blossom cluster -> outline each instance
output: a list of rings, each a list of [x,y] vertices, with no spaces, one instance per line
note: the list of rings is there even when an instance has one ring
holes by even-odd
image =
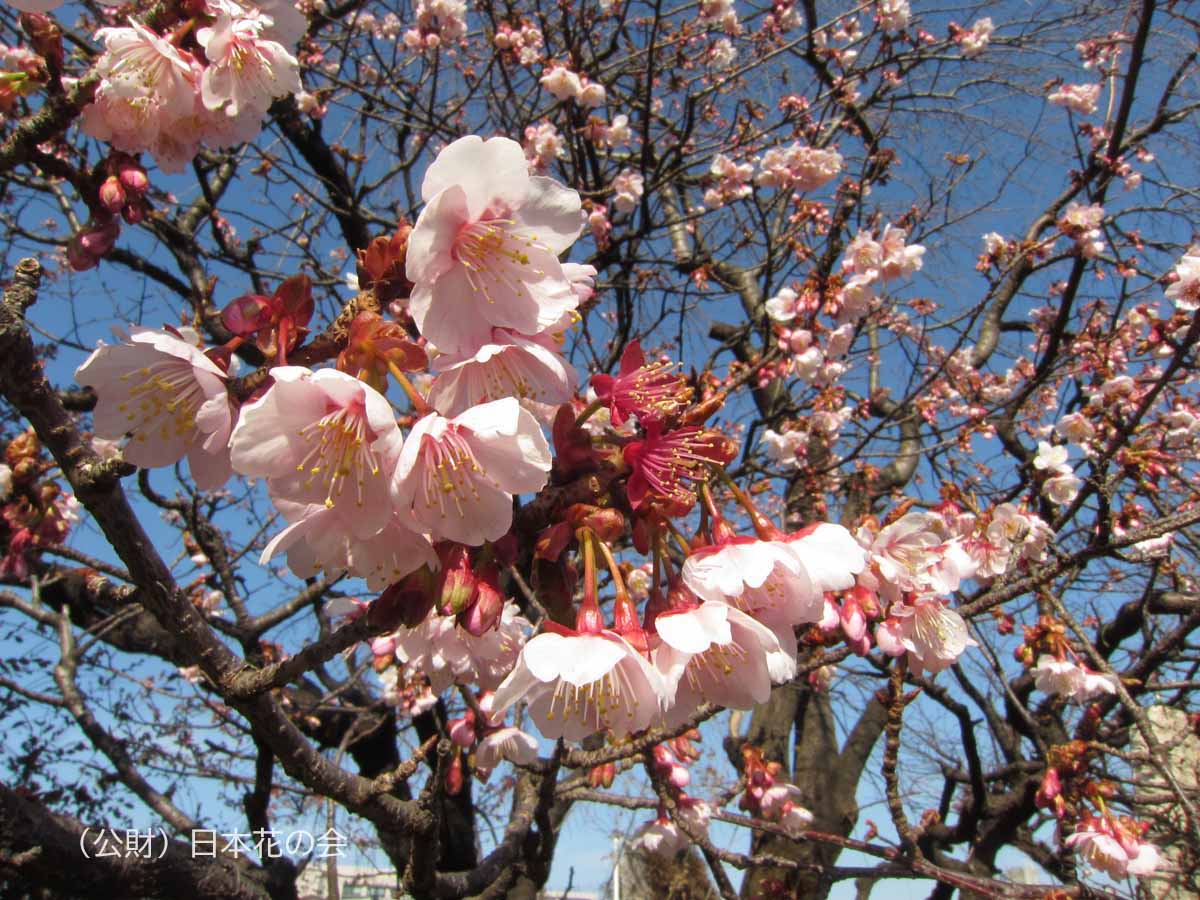
[[[149,150],[164,171],[179,172],[195,155],[202,144],[224,148],[255,138],[271,101],[301,91],[298,63],[292,53],[307,28],[304,16],[285,0],[267,0],[256,5],[226,0],[206,2],[193,38],[184,26],[175,34],[163,35],[131,18],[126,26],[102,28],[95,34],[106,46],[94,69],[100,80],[92,102],[82,110],[81,124],[86,133],[130,154]]]

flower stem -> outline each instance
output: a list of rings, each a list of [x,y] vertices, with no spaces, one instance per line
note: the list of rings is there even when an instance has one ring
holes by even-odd
[[[401,369],[390,358],[387,363],[390,372],[400,385],[412,404],[415,411],[422,417],[433,411],[430,405],[420,394]]]

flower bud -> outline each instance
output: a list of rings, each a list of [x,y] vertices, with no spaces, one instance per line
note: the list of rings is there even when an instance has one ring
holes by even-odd
[[[140,198],[148,191],[150,183],[145,169],[139,164],[131,159],[119,161],[117,168],[117,175],[123,188],[133,197]]]
[[[476,733],[474,725],[474,712],[469,709],[464,717],[453,719],[448,723],[448,730],[451,741],[458,746],[464,748],[470,748],[476,740]]]
[[[401,626],[414,627],[424,620],[433,606],[437,596],[438,578],[427,566],[422,567],[389,587],[375,600],[370,603],[367,615],[371,625],[382,630],[394,630]]]
[[[615,763],[609,762],[592,768],[588,774],[588,781],[590,786],[594,788],[611,788],[615,778],[616,770]]]
[[[127,224],[134,225],[138,224],[143,221],[147,213],[147,207],[145,203],[141,201],[131,201],[124,206],[121,210],[122,217]]]
[[[111,249],[120,233],[120,226],[116,219],[101,223],[91,222],[77,237],[79,242],[85,251],[97,259],[104,256]]]
[[[456,615],[467,609],[475,599],[478,589],[479,579],[472,569],[468,550],[464,545],[451,544],[439,549],[439,555],[442,560],[442,576],[438,603],[439,611],[444,615]]]
[[[126,203],[126,193],[119,179],[115,176],[109,176],[102,184],[98,193],[100,203],[111,213],[119,213]]]
[[[478,637],[496,626],[502,615],[506,599],[499,587],[499,576],[494,566],[489,566],[480,572],[476,589],[475,600],[460,618],[460,624],[469,633]]]
[[[1050,807],[1056,798],[1061,794],[1062,786],[1057,770],[1053,768],[1048,768],[1035,796],[1036,805],[1041,808]]]

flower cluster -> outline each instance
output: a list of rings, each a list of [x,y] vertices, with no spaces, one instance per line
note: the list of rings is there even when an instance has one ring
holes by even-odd
[[[554,65],[547,69],[539,81],[553,96],[560,100],[572,100],[584,107],[591,108],[602,106],[606,100],[606,92],[603,85],[589,80],[586,75],[574,72],[562,65]]]
[[[417,0],[414,11],[416,15],[416,26],[407,30],[403,36],[403,42],[408,49],[415,52],[438,49],[442,45],[461,40],[467,32],[465,0]]]
[[[31,556],[39,547],[53,547],[63,543],[79,519],[75,497],[63,491],[59,484],[44,475],[54,467],[46,460],[39,440],[31,429],[9,440],[5,448],[0,467],[0,578],[25,578],[29,576]]]
[[[161,35],[131,18],[127,27],[101,28],[96,35],[106,46],[94,69],[100,80],[92,103],[83,110],[81,124],[86,133],[128,153],[150,151],[163,171],[178,172],[196,155],[201,144],[224,148],[255,138],[272,100],[301,91],[298,63],[292,52],[307,26],[303,16],[285,0],[253,5],[227,0],[213,0],[203,5],[203,24],[190,39]]]
[[[1083,205],[1072,201],[1064,210],[1057,224],[1061,232],[1076,242],[1081,255],[1087,258],[1094,258],[1104,251],[1105,245],[1101,228],[1105,215],[1103,207],[1098,204]]]
[[[1097,104],[1102,87],[1100,83],[1090,84],[1062,84],[1047,95],[1047,100],[1052,104],[1064,107],[1081,115],[1093,115],[1097,109]]]
[[[772,148],[764,154],[759,164],[760,170],[754,181],[763,187],[800,192],[813,191],[837,177],[844,165],[843,157],[835,150],[815,148],[797,142],[786,148]]]

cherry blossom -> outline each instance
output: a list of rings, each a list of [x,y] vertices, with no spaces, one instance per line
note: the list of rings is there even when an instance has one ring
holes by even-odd
[[[1095,113],[1102,85],[1098,83],[1090,84],[1063,84],[1047,95],[1047,99],[1050,103],[1067,108],[1081,115],[1090,115]]]
[[[662,643],[654,654],[654,662],[668,684],[675,685],[674,702],[667,716],[667,725],[681,724],[701,703],[710,702],[733,709],[749,709],[769,698],[772,684],[788,681],[796,674],[795,643],[789,632],[783,638],[747,614],[726,604],[705,602],[688,608],[678,608],[658,614],[654,624]]]
[[[440,153],[425,175],[421,193],[427,203],[409,237],[406,262],[407,277],[415,284],[408,307],[422,335],[443,351],[468,357],[489,340],[492,327],[507,328],[528,336],[552,327],[579,302],[558,258],[576,239],[583,227],[579,194],[547,178],[530,175],[521,145],[505,138],[482,139],[472,135],[457,140]]]
[[[522,617],[516,604],[510,602],[505,604],[501,617],[496,627],[476,636],[461,626],[454,615],[445,616],[432,611],[422,623],[412,628],[401,628],[395,633],[396,655],[410,673],[423,675],[428,678],[434,692],[439,694],[452,684],[475,685],[485,690],[494,690],[512,669],[531,628],[530,623]],[[504,709],[493,707],[497,717]]]
[[[528,703],[530,716],[544,737],[577,741],[606,727],[618,737],[645,729],[659,719],[669,692],[657,670],[624,638],[608,629],[584,634],[549,623],[553,628],[536,635],[525,645],[515,668],[496,691],[494,709],[498,715],[522,698]]]
[[[643,425],[652,418],[666,418],[676,413],[691,400],[692,392],[685,379],[673,372],[670,364],[659,361],[647,363],[639,341],[635,340],[629,343],[621,357],[619,373],[616,377],[602,373],[591,376],[591,385],[598,399],[607,405],[612,423],[620,427],[630,416],[636,416]]]
[[[794,142],[789,148],[772,148],[765,153],[760,163],[760,171],[754,181],[764,187],[805,192],[814,190],[829,182],[839,174],[844,164],[843,158],[836,150],[817,148]]]
[[[105,43],[105,51],[96,63],[95,72],[100,79],[92,102],[82,111],[81,126],[85,132],[96,139],[111,143],[115,148],[133,153],[151,149],[161,165],[169,171],[180,169],[169,151],[173,144],[193,142],[183,134],[196,131],[193,121],[203,109],[199,96],[202,67],[191,54],[178,48],[140,23],[130,19],[128,27],[101,28],[95,35]],[[200,136],[196,133],[194,144],[198,145]]]
[[[522,406],[544,423],[552,420],[555,408],[573,397],[577,376],[575,370],[561,355],[558,337],[550,330],[531,338],[497,327],[492,332],[491,340],[466,359],[451,355],[440,356],[435,363],[440,371],[431,385],[428,397],[430,403],[444,416],[452,417],[464,412],[471,407],[507,397],[518,397]]]
[[[262,397],[244,407],[230,442],[234,468],[241,474],[268,478],[273,497],[336,511],[345,527],[357,537],[372,537],[390,522],[394,508],[387,490],[388,480],[400,454],[403,438],[388,401],[366,383],[335,369],[312,371],[295,365],[270,369],[274,384]]]
[[[1097,204],[1085,206],[1073,201],[1065,207],[1058,224],[1060,230],[1076,242],[1080,252],[1085,258],[1094,258],[1104,251],[1105,244],[1100,226],[1103,222],[1105,214],[1103,207]]]
[[[966,624],[960,615],[937,598],[925,596],[912,601],[893,604],[886,620],[875,629],[875,640],[880,649],[892,656],[899,656],[907,651],[909,666],[917,672],[926,671],[935,674],[955,663],[968,646],[977,646],[976,642],[969,637]]]
[[[631,506],[637,510],[650,495],[689,507],[695,497],[681,482],[704,480],[710,465],[727,463],[732,457],[733,448],[730,441],[719,434],[695,426],[666,430],[661,420],[652,417],[645,426],[646,433],[643,439],[626,444],[622,451],[624,461],[632,470],[627,483],[627,493]]]
[[[612,187],[615,195],[613,204],[618,211],[627,213],[633,211],[637,206],[644,192],[644,180],[642,175],[630,169],[625,169],[617,175],[613,182]]]
[[[1116,676],[1098,673],[1081,664],[1043,654],[1038,659],[1032,673],[1035,677],[1035,688],[1047,693],[1059,695],[1078,703],[1083,703],[1103,693],[1116,694]]]
[[[538,744],[536,738],[515,727],[504,727],[491,732],[483,737],[476,750],[475,770],[484,775],[494,769],[502,761],[507,761],[519,766],[526,766],[536,762],[538,755]]]
[[[205,107],[212,111],[223,110],[228,117],[236,117],[244,113],[256,117],[262,116],[274,99],[301,91],[298,63],[284,45],[266,36],[275,20],[256,9],[243,9],[233,4],[219,6],[214,24],[199,29],[195,36],[203,48],[208,62],[201,81],[201,94]]]
[[[540,82],[549,92],[559,100],[574,99],[578,98],[583,88],[582,81],[579,75],[560,65],[550,67],[542,76]]]
[[[785,466],[792,467],[798,466],[801,461],[800,456],[808,443],[809,435],[805,432],[795,429],[779,433],[769,428],[764,430],[760,439],[760,443],[769,458],[775,462]]]
[[[990,17],[979,18],[968,30],[958,32],[954,37],[964,57],[970,59],[980,55],[987,46],[995,29],[995,27]]]
[[[534,169],[538,171],[543,171],[556,159],[565,155],[565,142],[553,123],[547,121],[526,127],[525,132],[526,155]]]
[[[1064,845],[1073,850],[1090,866],[1103,872],[1113,879],[1120,880],[1129,875],[1143,876],[1152,874],[1159,866],[1161,857],[1157,847],[1150,843],[1142,841],[1128,829],[1107,819],[1099,820],[1093,817],[1085,817],[1077,826],[1075,832],[1065,838]]]
[[[670,860],[675,858],[679,852],[689,845],[690,839],[677,825],[664,815],[642,827],[631,842],[631,847],[651,855]]]
[[[549,446],[536,421],[512,396],[473,407],[450,419],[432,412],[415,423],[395,466],[392,489],[396,508],[437,537],[475,546],[501,537],[511,527],[513,494],[538,491],[545,485],[551,465]]]
[[[683,564],[682,579],[690,590],[705,601],[729,604],[771,625],[789,626],[820,621],[824,605],[823,592],[789,545],[779,541],[765,541],[752,538],[736,538],[695,552]]]
[[[888,31],[901,31],[907,27],[911,14],[911,10],[908,0],[878,0],[876,18],[881,28]]]
[[[790,288],[784,287],[765,302],[766,311],[773,322],[784,324],[792,321],[797,316],[797,302],[798,298],[796,292]]]
[[[851,588],[855,583],[855,577],[865,569],[869,556],[850,532],[842,526],[831,523],[817,523],[792,534],[784,535],[783,542],[804,568],[820,591],[841,591]]]
[[[169,332],[132,326],[127,341],[113,345],[102,344],[74,373],[78,383],[95,388],[98,399],[92,426],[99,437],[114,440],[130,436],[122,455],[131,463],[148,468],[169,465],[187,456],[193,479],[201,489],[213,490],[223,485],[231,473],[228,446],[236,410],[225,386],[226,373],[196,346]]]
[[[710,174],[717,180],[715,185],[707,190],[704,195],[705,205],[711,208],[717,208],[730,202],[749,196],[752,191],[749,181],[753,174],[753,166],[747,163],[739,164],[723,154],[717,154],[710,167]]]
[[[1166,297],[1174,302],[1176,309],[1186,312],[1193,312],[1200,308],[1200,244],[1190,246],[1173,270],[1174,281],[1168,285],[1164,293]]]
[[[343,512],[320,503],[297,503],[276,494],[271,498],[288,525],[268,542],[259,560],[264,564],[280,552],[286,553],[288,568],[299,578],[312,578],[322,571],[330,575],[345,573],[364,578],[371,589],[379,591],[423,566],[437,566],[437,558],[430,540],[426,535],[413,531],[394,515],[375,535],[357,535],[345,525]]]

